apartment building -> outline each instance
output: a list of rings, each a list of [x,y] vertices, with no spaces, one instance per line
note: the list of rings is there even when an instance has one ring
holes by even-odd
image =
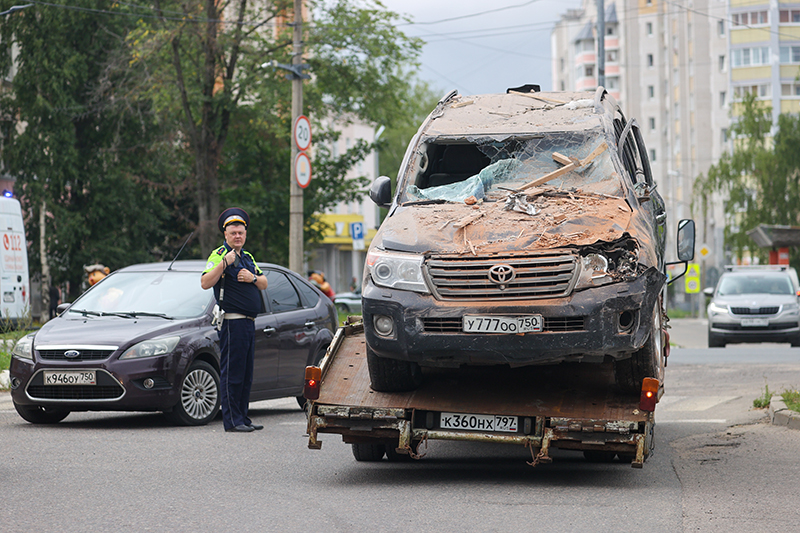
[[[708,170],[730,144],[728,138],[731,93],[728,39],[727,2],[715,0],[695,0],[684,5],[662,0],[606,0],[604,12],[605,87],[621,104],[624,111],[640,123],[658,187],[667,204],[672,226],[681,218],[694,218],[698,225],[698,260],[707,285],[714,283],[721,267],[729,260],[724,256],[722,198],[715,198],[705,215],[693,201],[694,179]],[[551,36],[553,89],[593,90],[598,84],[597,7],[595,1],[585,0],[581,8],[567,11],[553,29]],[[668,239],[668,257],[674,257],[674,242]]]

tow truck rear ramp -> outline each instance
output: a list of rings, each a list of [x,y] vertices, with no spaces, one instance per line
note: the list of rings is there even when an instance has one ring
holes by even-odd
[[[419,457],[418,446],[428,440],[478,441],[522,445],[531,449],[532,465],[552,462],[549,452],[551,448],[582,451],[589,460],[610,461],[616,456],[640,469],[653,447],[654,413],[640,408],[640,399],[614,391],[612,370],[609,364],[568,364],[516,368],[500,367],[476,367],[455,369],[426,369],[424,384],[416,391],[397,393],[374,392],[370,387],[362,323],[350,323],[340,328],[319,367],[308,367],[306,373],[306,396],[309,400],[307,429],[310,449],[321,449],[320,433],[340,434],[344,442],[358,446],[387,446],[389,458]],[[381,460],[383,453],[364,453],[353,452],[358,460]]]

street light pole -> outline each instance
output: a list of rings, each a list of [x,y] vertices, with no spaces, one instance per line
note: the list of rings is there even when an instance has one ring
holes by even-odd
[[[298,152],[296,141],[292,134],[292,142],[290,166],[290,208],[289,231],[289,269],[302,275],[304,249],[303,232],[303,191],[297,182],[295,172],[295,162]],[[297,72],[301,72],[302,55],[303,51],[302,32],[302,0],[294,0],[293,49],[292,65]],[[298,118],[302,114],[303,106],[303,77],[296,75],[292,79],[292,128]]]

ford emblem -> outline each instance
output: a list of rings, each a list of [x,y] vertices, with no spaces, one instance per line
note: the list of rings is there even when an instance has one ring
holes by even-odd
[[[64,352],[64,357],[67,358],[72,359],[76,358],[80,356],[80,352],[76,350],[68,350]]]

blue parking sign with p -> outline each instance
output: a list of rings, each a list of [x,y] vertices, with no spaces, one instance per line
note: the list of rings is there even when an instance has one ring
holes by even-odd
[[[351,224],[351,233],[353,240],[363,240],[364,236],[364,226],[362,222],[355,222]]]

